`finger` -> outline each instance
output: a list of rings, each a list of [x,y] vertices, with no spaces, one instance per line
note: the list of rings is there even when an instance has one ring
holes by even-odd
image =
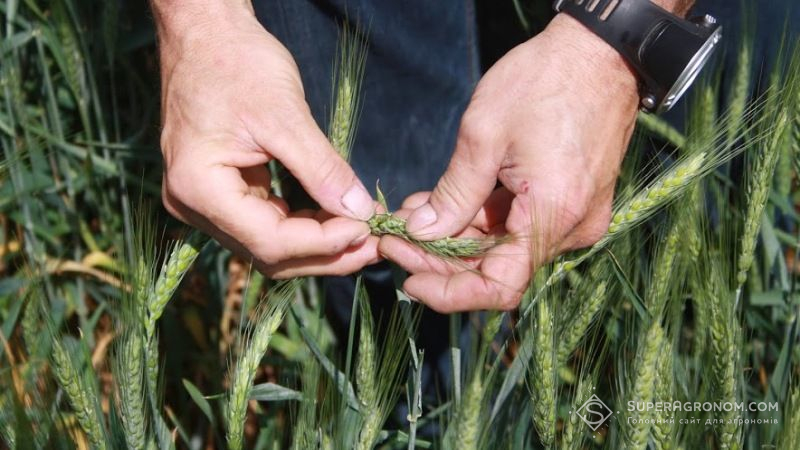
[[[468,225],[494,189],[504,149],[495,147],[501,143],[496,134],[495,127],[489,122],[470,119],[471,115],[467,111],[461,126],[454,154],[446,171],[431,194],[429,201],[415,210],[408,220],[408,231],[420,239],[434,239],[453,235]]]
[[[462,271],[451,275],[441,273],[423,272],[409,277],[404,284],[404,290],[412,297],[417,299],[438,312],[445,313],[486,309],[497,310],[510,310],[517,307],[531,277],[532,269],[529,257],[520,244],[503,244],[494,249],[485,257],[480,266],[480,271]]]
[[[485,233],[504,222],[508,214],[512,200],[514,199],[514,194],[507,189],[502,187],[494,190],[469,225],[482,231]],[[430,192],[425,191],[413,194],[405,199],[400,209],[394,213],[397,217],[408,218],[413,212],[413,210],[426,203],[430,196]]]
[[[284,279],[303,276],[338,275],[345,275],[353,273],[368,265],[375,264],[381,260],[377,247],[378,238],[371,237],[361,245],[352,247],[339,254],[332,256],[310,257],[293,259],[269,266],[259,266],[259,270],[274,279]]]
[[[252,253],[255,258],[269,264],[292,258],[337,254],[356,242],[363,241],[369,234],[367,223],[339,217],[323,222],[310,218],[298,218],[282,216],[279,209],[268,200],[250,194],[251,188],[244,180],[238,169],[216,166],[211,172],[202,174],[197,181],[190,184],[195,187],[186,196],[184,203]]]
[[[428,200],[431,194],[431,191],[423,191],[412,194],[404,200],[401,206],[401,209],[408,209],[413,210],[425,204]]]
[[[367,220],[375,213],[373,200],[346,161],[339,156],[314,121],[306,107],[303,111],[286,113],[285,122],[287,126],[285,133],[276,134],[265,129],[255,131],[254,135],[257,143],[283,164],[299,181],[307,193],[326,210],[337,215],[349,217],[359,220]]]
[[[480,261],[476,259],[466,260],[458,260],[446,259],[438,256],[432,255],[423,249],[408,242],[400,238],[392,236],[383,236],[378,245],[378,250],[381,255],[393,261],[406,271],[412,273],[431,272],[445,274],[450,274],[477,267]]]

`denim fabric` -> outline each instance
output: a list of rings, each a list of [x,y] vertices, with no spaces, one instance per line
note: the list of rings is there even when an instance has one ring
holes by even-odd
[[[479,75],[473,5],[471,0],[428,1],[424,0],[389,1],[349,0],[265,0],[254,2],[257,15],[267,29],[286,45],[298,63],[309,103],[319,124],[325,129],[330,108],[332,63],[335,58],[339,24],[346,19],[363,30],[369,46],[362,94],[363,108],[352,154],[352,164],[365,185],[372,189],[378,179],[392,208],[397,208],[405,197],[414,192],[431,189],[445,169],[453,148],[460,118]]]

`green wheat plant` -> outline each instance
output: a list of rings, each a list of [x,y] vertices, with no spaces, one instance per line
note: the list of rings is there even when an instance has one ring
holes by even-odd
[[[107,437],[96,391],[93,385],[81,373],[75,365],[68,349],[58,340],[54,340],[52,357],[54,374],[60,386],[62,386],[76,415],[78,422],[88,438],[92,446],[101,449],[107,448]]]
[[[254,264],[168,218],[163,210],[141,206],[160,203],[162,165],[158,147],[158,70],[150,13],[142,3],[62,0],[0,1],[3,40],[0,49],[0,447],[26,449],[77,448],[170,450],[175,448],[332,449],[595,449],[798,448],[798,425],[800,219],[797,214],[800,159],[800,53],[789,38],[776,61],[759,60],[763,46],[753,29],[727,49],[736,60],[700,77],[684,103],[686,122],[642,114],[619,175],[611,222],[605,236],[592,247],[563,255],[536,271],[519,311],[435,315],[399,290],[407,274],[386,262],[357,276],[295,279],[283,283],[253,272]],[[384,58],[385,44],[347,18],[333,62],[329,115],[323,121],[332,145],[346,161],[363,156],[353,152],[366,85],[367,56]],[[380,207],[367,224],[375,236],[394,236],[465,271],[464,259],[484,256],[507,237],[419,239],[409,234],[404,219],[391,212],[378,188]],[[778,411],[639,411],[628,404],[776,403]],[[609,406],[610,416],[590,428],[578,414],[591,398]],[[273,160],[273,190],[294,206],[293,187]],[[535,8],[515,1],[516,12],[523,17]],[[545,21],[527,16],[528,27]]]
[[[282,322],[286,310],[294,292],[297,288],[296,283],[289,282],[278,286],[261,302],[261,306],[254,314],[254,319],[249,325],[242,338],[239,356],[231,375],[231,386],[228,393],[228,402],[227,419],[228,427],[226,436],[228,447],[232,449],[243,449],[243,428],[253,382],[256,372],[273,336]]]

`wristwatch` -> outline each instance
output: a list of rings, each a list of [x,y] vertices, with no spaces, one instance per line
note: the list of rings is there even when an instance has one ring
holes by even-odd
[[[663,112],[669,110],[682,97],[710,58],[722,35],[722,29],[710,14],[689,21],[672,14],[648,0],[555,0],[554,9],[572,16],[613,47],[627,60],[639,77],[642,110],[649,112]]]

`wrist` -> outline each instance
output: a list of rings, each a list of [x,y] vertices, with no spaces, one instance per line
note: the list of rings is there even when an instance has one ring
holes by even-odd
[[[227,23],[233,24],[241,21],[254,19],[254,12],[250,0],[152,0],[151,4],[154,15],[160,49],[163,57],[165,52],[179,48],[194,40],[209,36],[212,32],[216,33]]]
[[[552,38],[557,40],[561,46],[571,49],[577,54],[570,56],[583,63],[590,64],[594,74],[610,85],[606,86],[606,90],[617,95],[625,95],[638,98],[638,80],[635,72],[618,51],[574,18],[564,13],[559,13],[550,23],[545,30],[545,33],[552,35]]]

